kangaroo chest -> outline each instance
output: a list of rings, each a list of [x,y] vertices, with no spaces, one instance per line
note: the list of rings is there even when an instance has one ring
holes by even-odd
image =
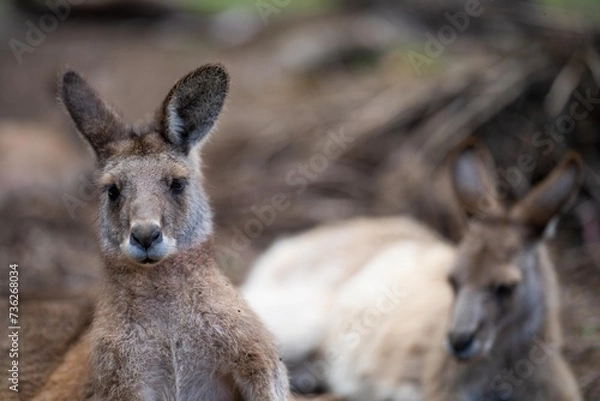
[[[522,359],[507,367],[500,364],[495,366],[481,367],[467,374],[466,381],[468,384],[465,385],[456,401],[533,401],[535,396],[539,395],[541,384],[533,371],[527,365],[527,371],[523,370],[527,359]]]
[[[141,398],[145,401],[171,400],[175,401],[192,400],[232,400],[234,386],[230,378],[223,373],[211,352],[188,335],[176,330],[168,336],[151,339],[140,337],[147,352],[135,354],[129,362],[136,367],[136,374],[140,384]]]
[[[139,392],[139,398],[144,401],[170,401],[205,400],[226,401],[237,400],[238,396],[232,379],[228,374],[228,364],[220,346],[226,336],[226,328],[221,324],[217,315],[207,310],[198,309],[176,303],[163,303],[160,308],[160,312],[148,313],[131,313],[124,326],[113,339],[113,346],[117,348],[126,370],[135,382]]]

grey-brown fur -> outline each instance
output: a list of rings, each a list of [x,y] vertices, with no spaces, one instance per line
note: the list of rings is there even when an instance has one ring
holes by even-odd
[[[459,202],[472,216],[469,229],[458,247],[455,261],[448,278],[455,294],[448,327],[439,335],[446,340],[447,352],[431,352],[425,375],[426,398],[431,401],[460,400],[521,401],[580,401],[581,397],[576,382],[561,353],[562,343],[559,315],[559,292],[557,276],[548,254],[543,236],[547,226],[575,196],[579,190],[582,172],[580,158],[574,154],[567,155],[547,178],[514,205],[507,205],[496,195],[494,186],[497,181],[493,160],[485,148],[473,141],[461,149],[453,164],[453,184]]]
[[[222,66],[206,65],[189,74],[177,83],[165,100],[154,121],[143,127],[131,127],[106,105],[78,74],[69,71],[62,77],[61,98],[83,137],[88,141],[97,158],[97,180],[101,193],[100,218],[102,251],[106,267],[106,281],[98,303],[91,331],[64,361],[74,367],[89,362],[89,385],[83,379],[74,387],[63,384],[69,368],[58,369],[38,398],[55,400],[91,397],[96,400],[284,400],[288,398],[287,375],[269,334],[217,267],[213,253],[210,210],[202,185],[202,178],[195,147],[213,126],[223,105],[228,90],[228,76]]]

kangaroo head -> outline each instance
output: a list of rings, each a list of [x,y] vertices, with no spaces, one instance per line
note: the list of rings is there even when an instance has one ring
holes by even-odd
[[[448,280],[455,293],[455,300],[451,314],[447,338],[447,350],[459,359],[467,359],[490,354],[501,339],[507,341],[518,332],[526,336],[527,327],[536,327],[543,317],[544,294],[537,249],[543,239],[543,233],[550,222],[576,195],[580,185],[582,169],[579,157],[573,153],[568,154],[543,181],[529,191],[522,199],[511,205],[507,205],[495,195],[498,183],[492,158],[488,151],[473,141],[458,151],[451,165],[451,170],[454,192],[460,204],[469,216],[469,228],[458,247],[457,256]]]
[[[97,164],[96,180],[100,194],[100,234],[103,250],[106,255],[123,259],[138,264],[155,264],[182,248],[203,240],[210,234],[212,221],[210,209],[202,185],[202,179],[196,146],[208,135],[221,111],[228,91],[228,75],[221,65],[205,65],[184,77],[172,88],[150,124],[138,127],[127,124],[76,72],[66,72],[62,78],[60,97],[76,126],[96,156]]]

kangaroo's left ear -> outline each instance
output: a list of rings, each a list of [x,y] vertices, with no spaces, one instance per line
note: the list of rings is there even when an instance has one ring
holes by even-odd
[[[450,163],[452,184],[457,201],[468,217],[483,218],[503,215],[505,211],[503,200],[498,198],[496,191],[497,177],[495,164],[489,150],[478,141],[472,138],[461,145],[450,157]]]
[[[111,154],[110,143],[126,137],[128,130],[127,124],[114,109],[104,102],[94,89],[78,74],[73,71],[68,71],[61,76],[59,91],[60,99],[73,120],[79,132],[92,149],[98,161],[102,161]]]
[[[526,194],[523,199],[513,206],[510,212],[511,218],[524,223],[535,229],[539,233],[543,232],[550,221],[573,202],[577,195],[583,180],[583,165],[580,156],[574,152],[569,152],[543,181],[537,185]]]
[[[229,89],[229,77],[223,66],[216,64],[207,64],[190,73],[177,82],[165,99],[159,113],[158,117],[162,133],[167,141],[186,154],[207,135],[213,127],[223,107]]]

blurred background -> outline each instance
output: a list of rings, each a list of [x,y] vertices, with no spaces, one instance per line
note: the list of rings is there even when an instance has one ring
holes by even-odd
[[[229,69],[233,82],[227,108],[216,131],[202,150],[208,189],[216,215],[218,253],[221,266],[235,283],[241,283],[254,259],[275,239],[324,223],[361,215],[411,214],[454,241],[459,240],[464,222],[452,199],[444,167],[447,154],[466,137],[476,136],[489,146],[498,163],[502,194],[509,200],[520,196],[549,171],[569,148],[577,150],[585,159],[586,179],[576,204],[561,221],[552,247],[562,283],[566,351],[587,400],[600,400],[600,71],[600,4],[594,0],[370,0],[5,0],[0,3],[0,263],[0,294],[5,304],[8,263],[19,263],[22,316],[33,323],[23,326],[28,358],[37,366],[21,373],[22,400],[31,394],[89,322],[92,295],[102,274],[95,236],[96,198],[91,181],[92,161],[55,97],[58,73],[67,67],[77,70],[132,122],[152,114],[177,79],[205,62],[221,62]],[[41,301],[45,307],[28,309],[28,302]],[[65,317],[59,322],[48,320],[57,314]]]

